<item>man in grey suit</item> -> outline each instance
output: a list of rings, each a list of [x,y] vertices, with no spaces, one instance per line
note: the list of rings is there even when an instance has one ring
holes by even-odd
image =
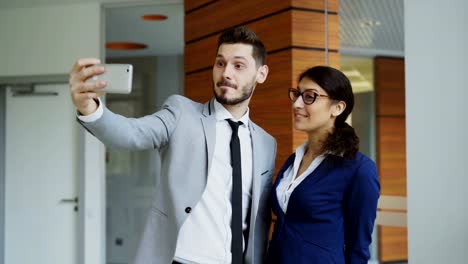
[[[170,96],[159,112],[139,118],[126,118],[107,109],[99,99],[99,89],[106,86],[103,82],[90,83],[85,81],[90,77],[105,72],[98,59],[79,59],[70,73],[70,85],[72,99],[79,113],[78,118],[80,123],[107,146],[128,149],[158,149],[161,154],[161,175],[157,180],[155,196],[135,260],[136,264],[205,263],[263,263],[270,226],[270,211],[268,199],[275,162],[276,140],[249,119],[249,103],[257,83],[263,83],[268,75],[268,68],[265,64],[266,49],[255,33],[243,27],[238,27],[224,32],[218,39],[218,49],[213,69],[213,86],[214,98],[205,104],[200,104],[178,95]]]

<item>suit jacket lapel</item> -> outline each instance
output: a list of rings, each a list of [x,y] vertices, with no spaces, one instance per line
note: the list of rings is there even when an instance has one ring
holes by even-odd
[[[253,155],[252,160],[252,172],[253,176],[252,189],[252,209],[256,210],[258,208],[258,204],[260,199],[261,191],[261,186],[263,186],[263,181],[268,177],[261,177],[262,172],[261,170],[266,168],[262,162],[262,156],[264,156],[264,151],[262,148],[263,144],[262,143],[262,139],[255,129],[255,126],[251,121],[249,127],[252,143],[252,151]],[[257,212],[252,212],[255,213]]]
[[[211,167],[211,164],[214,152],[214,148],[216,139],[216,120],[214,112],[213,99],[204,105],[201,120],[203,126],[206,144],[207,160],[208,161],[207,168],[207,174],[208,176],[208,171]]]

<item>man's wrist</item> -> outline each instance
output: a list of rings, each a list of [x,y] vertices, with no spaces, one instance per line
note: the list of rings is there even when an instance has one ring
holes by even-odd
[[[99,106],[99,100],[94,98],[93,98],[92,102],[89,103],[86,108],[82,109],[77,109],[79,115],[84,116],[86,116],[92,114],[96,112]]]

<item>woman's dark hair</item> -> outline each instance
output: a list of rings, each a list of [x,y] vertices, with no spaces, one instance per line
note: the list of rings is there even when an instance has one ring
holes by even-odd
[[[325,66],[317,66],[308,69],[299,76],[299,81],[305,78],[312,80],[325,90],[331,100],[345,101],[346,105],[345,110],[338,116],[336,118],[333,132],[329,134],[323,145],[323,151],[332,153],[332,154],[342,156],[345,158],[354,158],[359,149],[359,139],[354,130],[350,125],[344,122],[352,111],[354,104],[354,97],[349,79],[340,71],[331,67]]]
[[[262,42],[254,32],[247,28],[242,26],[231,28],[225,31],[219,36],[218,41],[218,49],[223,43],[230,44],[240,44],[238,43],[250,45],[253,47],[252,55],[255,60],[258,67],[265,65],[266,59],[266,49]]]

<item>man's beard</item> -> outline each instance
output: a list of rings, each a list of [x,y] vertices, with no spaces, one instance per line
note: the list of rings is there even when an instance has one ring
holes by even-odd
[[[242,88],[242,92],[240,96],[236,98],[226,98],[225,93],[223,94],[218,94],[215,88],[215,86],[224,86],[222,85],[233,86],[228,82],[222,81],[215,84],[213,84],[213,90],[216,100],[220,103],[224,105],[236,105],[243,102],[248,99],[250,98],[253,93],[255,85],[255,80],[248,84],[247,84],[243,87]]]

